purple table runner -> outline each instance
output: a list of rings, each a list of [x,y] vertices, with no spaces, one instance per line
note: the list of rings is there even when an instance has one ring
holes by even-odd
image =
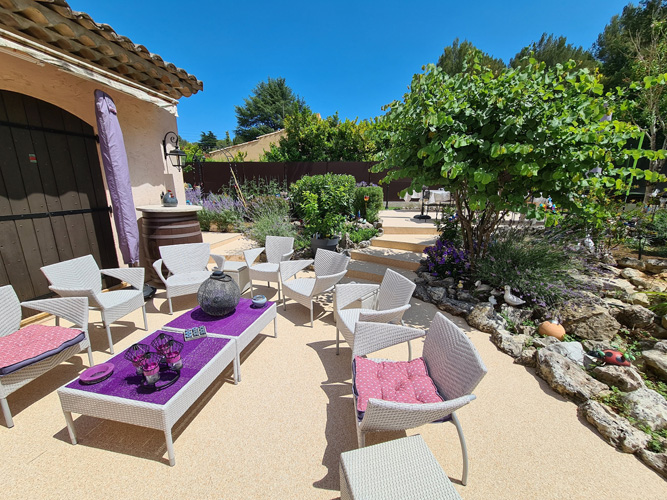
[[[241,298],[239,303],[234,313],[229,316],[223,318],[210,316],[197,307],[183,314],[165,325],[167,327],[186,329],[202,325],[206,327],[207,332],[232,337],[238,337],[264,313],[269,309],[273,302],[268,301],[264,307],[260,308],[253,308],[251,299]]]
[[[81,384],[78,378],[65,387],[102,395],[117,397],[161,405],[165,404],[188,382],[217,354],[230,343],[231,339],[207,337],[190,341],[184,342],[181,334],[170,332],[163,332],[159,330],[144,338],[141,342],[149,345],[155,337],[161,333],[168,334],[184,344],[181,354],[183,364],[179,380],[169,387],[161,391],[148,392],[144,386],[144,376],[137,375],[135,367],[123,357],[125,351],[108,360],[115,366],[112,376],[103,382],[93,385],[87,385]],[[160,380],[159,385],[171,380],[167,377],[172,373],[167,371],[164,379]]]

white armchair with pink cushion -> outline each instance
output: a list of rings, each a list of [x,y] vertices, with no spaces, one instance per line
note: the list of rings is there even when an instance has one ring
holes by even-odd
[[[441,313],[437,313],[426,335],[422,357],[406,362],[370,359],[366,355],[425,335],[423,330],[396,325],[367,322],[357,322],[353,347],[353,393],[359,446],[364,447],[366,432],[403,430],[410,429],[429,423],[452,421],[455,425],[460,439],[463,456],[463,467],[462,484],[467,484],[468,466],[467,450],[462,429],[455,411],[471,402],[475,397],[472,392],[488,371],[471,341],[459,328]]]
[[[59,364],[87,348],[89,365],[94,365],[87,329],[88,325],[88,299],[84,297],[60,298],[33,301],[20,303],[12,287],[3,285],[0,289],[0,405],[7,427],[13,427],[14,423],[7,400],[9,395]],[[33,324],[20,329],[21,315],[21,306],[38,311],[50,313],[73,323],[73,327],[53,326]]]

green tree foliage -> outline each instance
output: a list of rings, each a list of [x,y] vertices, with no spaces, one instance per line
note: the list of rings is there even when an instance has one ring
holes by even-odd
[[[628,109],[623,117],[633,121],[644,129],[649,139],[648,147],[653,151],[667,148],[667,88],[664,83],[667,76],[667,0],[644,0],[637,6],[630,4],[624,8],[621,15],[614,16],[598,39],[594,47],[596,56],[602,61],[606,87],[622,86],[627,87],[630,82],[642,82],[630,86],[629,93],[637,101],[637,106]],[[650,162],[650,170],[657,172],[661,172],[665,164],[665,159],[656,159]],[[646,202],[655,185],[649,182],[646,186],[644,202]]]
[[[263,156],[263,161],[281,162],[292,161],[371,161],[377,152],[375,144],[369,137],[368,132],[372,125],[368,121],[348,120],[340,120],[338,113],[325,119],[321,119],[318,114],[314,114],[309,110],[305,110],[287,117],[285,121],[286,137],[281,138],[278,145],[273,144],[270,150]]]
[[[198,143],[200,149],[205,152],[208,152],[215,149],[217,144],[218,140],[215,134],[211,130],[207,133],[202,131],[200,136],[200,140]]]
[[[384,132],[392,141],[384,161],[373,167],[373,171],[389,171],[385,179],[412,178],[412,188],[421,189],[421,185],[441,185],[453,193],[465,246],[472,264],[485,253],[495,228],[509,211],[524,213],[530,218],[545,217],[545,211],[525,202],[533,195],[548,194],[561,209],[590,220],[607,216],[599,205],[588,203],[590,192],[609,192],[623,189],[631,173],[652,180],[655,176],[650,172],[625,167],[631,154],[648,156],[649,152],[629,151],[625,149],[627,141],[640,133],[638,128],[626,122],[600,120],[607,114],[627,104],[610,94],[605,95],[598,76],[585,69],[575,70],[575,61],[549,69],[544,64],[531,59],[528,64],[496,74],[489,68],[480,66],[478,53],[473,62],[460,73],[451,76],[437,66],[429,65],[425,72],[414,76],[409,90],[402,101],[395,101],[387,106],[379,133]],[[602,174],[592,176],[589,172],[598,167]]]
[[[216,141],[216,145],[215,149],[220,149],[228,147],[234,144],[230,136],[229,131],[226,131],[226,134],[224,139],[219,139]]]
[[[456,38],[450,46],[445,47],[443,53],[439,58],[437,65],[446,73],[450,75],[454,75],[462,72],[464,68],[464,63],[468,54],[479,50],[470,42],[466,40],[459,44],[459,38]],[[490,68],[495,74],[506,68],[506,64],[500,59],[495,58],[487,53],[479,52],[482,64]]]
[[[569,60],[573,60],[577,63],[577,67],[585,67],[592,70],[599,66],[592,53],[582,47],[577,47],[568,43],[565,36],[556,37],[552,34],[543,33],[539,41],[533,42],[529,45],[521,49],[510,61],[510,66],[515,68],[527,57],[532,56],[536,61],[544,62],[548,68],[555,67],[556,64],[566,64]]]
[[[267,82],[258,83],[248,98],[244,99],[244,105],[235,107],[237,122],[236,137],[242,142],[253,140],[262,135],[284,128],[284,119],[289,115],[309,109],[304,100],[294,93],[286,83],[284,78],[274,78],[269,77]]]

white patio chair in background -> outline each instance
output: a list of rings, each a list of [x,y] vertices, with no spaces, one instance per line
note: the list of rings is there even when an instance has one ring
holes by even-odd
[[[169,314],[173,314],[172,299],[174,297],[196,293],[203,282],[210,277],[211,273],[208,269],[209,258],[213,258],[216,264],[215,269],[223,270],[225,259],[222,255],[210,254],[210,243],[188,243],[190,244],[171,245],[158,247],[162,258],[154,262],[153,267],[165,286],[169,309]],[[168,271],[168,278],[164,276],[162,270],[163,262]]]
[[[281,296],[280,262],[288,261],[294,253],[293,246],[294,238],[290,237],[270,236],[266,237],[265,247],[256,248],[244,251],[244,257],[249,270],[251,295],[254,295],[253,283],[253,279],[260,281],[267,281],[267,286],[271,282],[277,282],[278,286],[278,300],[280,300]],[[267,262],[254,264],[255,260],[265,251],[266,252]]]
[[[350,257],[327,250],[318,249],[314,260],[284,261],[280,263],[280,271],[283,288],[283,306],[286,311],[286,296],[291,297],[297,302],[310,309],[311,328],[313,325],[313,297],[330,290],[345,276]],[[314,263],[315,278],[298,278],[290,280],[298,272]]]
[[[334,312],[336,323],[336,354],[339,354],[339,338],[341,333],[349,346],[353,348],[356,325],[360,322],[395,323],[402,322],[403,315],[410,307],[409,303],[416,285],[413,281],[388,268],[380,285],[368,284],[338,284],[335,288],[335,303]],[[369,308],[345,308],[349,305],[372,293],[374,294],[373,302]],[[409,359],[412,359],[411,346],[408,340]]]
[[[100,269],[92,255],[88,255],[42,267],[41,270],[51,284],[50,289],[62,297],[88,297],[89,308],[100,311],[103,324],[107,332],[110,353],[114,354],[112,337],[109,325],[136,309],[143,308],[144,329],[148,331],[145,303],[143,294],[144,278],[144,269],[140,267],[130,268]],[[128,283],[133,287],[102,293],[101,275],[107,275]]]
[[[441,313],[437,313],[426,336],[422,356],[427,369],[427,373],[444,402],[408,403],[379,399],[376,395],[369,398],[364,412],[358,410],[358,400],[364,398],[364,393],[360,394],[357,387],[358,369],[355,365],[356,359],[380,350],[424,335],[424,331],[403,326],[366,322],[357,324],[353,350],[353,395],[359,447],[365,446],[365,433],[375,431],[406,430],[437,421],[452,421],[457,428],[463,455],[463,469],[462,484],[467,484],[468,466],[467,450],[462,429],[455,411],[475,399],[472,392],[486,374],[487,370],[476,349],[468,337],[452,322]],[[386,365],[393,361],[383,360],[365,360],[385,364],[383,372],[390,373]]]
[[[0,289],[0,335],[3,355],[11,357],[13,364],[0,367],[4,373],[0,377],[0,404],[7,427],[14,427],[13,418],[6,398],[12,393],[81,351],[87,348],[89,365],[94,365],[88,334],[88,299],[84,297],[58,298],[32,301],[20,303],[12,287],[3,285]],[[29,325],[21,330],[21,305],[27,308],[56,315],[74,323],[73,328],[53,327],[42,325]],[[52,340],[48,346],[43,345],[41,338],[55,333],[58,340]]]

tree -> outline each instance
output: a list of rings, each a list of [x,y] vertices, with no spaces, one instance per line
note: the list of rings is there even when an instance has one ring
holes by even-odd
[[[649,149],[654,151],[667,149],[667,95],[665,83],[667,76],[667,0],[644,0],[637,6],[630,4],[624,8],[621,15],[614,16],[598,39],[594,47],[596,56],[602,61],[606,85],[628,87],[630,95],[636,100],[637,106],[628,109],[624,117],[638,124],[646,133],[649,139]],[[656,158],[649,163],[650,171],[661,172],[665,164],[664,158]],[[647,203],[656,184],[647,182],[643,201]],[[631,85],[630,82],[643,82]]]
[[[221,139],[217,140],[215,149],[220,149],[228,147],[234,144],[230,136],[229,131],[226,131],[226,135],[224,139]]]
[[[309,109],[286,117],[285,123],[286,137],[281,138],[278,145],[273,144],[270,150],[263,156],[263,161],[283,162],[288,161],[371,161],[376,151],[375,145],[368,135],[368,131],[371,125],[368,121],[347,120],[341,121],[337,113],[325,119],[321,119],[318,114],[312,114]]]
[[[548,68],[555,67],[556,64],[566,64],[569,60],[573,60],[577,63],[577,67],[583,67],[593,70],[599,65],[591,52],[580,47],[567,43],[566,37],[562,36],[556,38],[553,34],[543,33],[540,39],[537,43],[533,41],[531,44],[521,49],[510,61],[510,66],[514,68],[518,66],[521,62],[531,55],[535,60],[544,62]]]
[[[260,82],[253,90],[251,95],[244,100],[244,105],[235,107],[237,122],[236,137],[245,142],[255,139],[259,136],[284,128],[284,118],[290,115],[309,109],[302,98],[294,94],[290,87],[286,85],[284,77],[273,79],[269,77],[267,82]]]
[[[208,152],[216,148],[217,142],[218,140],[215,134],[211,130],[207,133],[202,131],[200,137],[200,141],[196,144],[198,144],[200,149],[205,152]]]
[[[384,181],[402,178],[412,178],[411,189],[420,189],[424,185],[441,185],[452,193],[461,225],[464,246],[473,265],[485,253],[495,228],[509,211],[524,213],[530,218],[545,217],[545,211],[525,201],[544,192],[563,210],[590,220],[602,216],[599,206],[588,202],[591,193],[602,193],[623,188],[631,174],[653,180],[653,173],[625,167],[630,154],[624,148],[628,140],[638,135],[640,129],[626,122],[601,120],[606,115],[627,104],[610,94],[605,95],[598,76],[585,69],[575,70],[575,61],[550,69],[534,60],[498,74],[479,64],[481,54],[477,53],[461,73],[451,76],[439,67],[429,65],[425,73],[415,75],[403,101],[395,101],[387,106],[379,128],[391,141],[385,160],[371,169],[376,172],[389,171]],[[588,175],[595,168],[600,168],[600,175]],[[646,152],[632,151],[638,156]]]
[[[466,40],[459,44],[459,38],[455,38],[451,46],[445,47],[443,53],[439,58],[437,65],[450,75],[454,75],[462,72],[466,58],[469,54],[475,51],[479,51],[472,43]],[[482,64],[490,68],[496,73],[501,71],[507,67],[502,59],[498,59],[486,53],[480,51],[479,55]]]

